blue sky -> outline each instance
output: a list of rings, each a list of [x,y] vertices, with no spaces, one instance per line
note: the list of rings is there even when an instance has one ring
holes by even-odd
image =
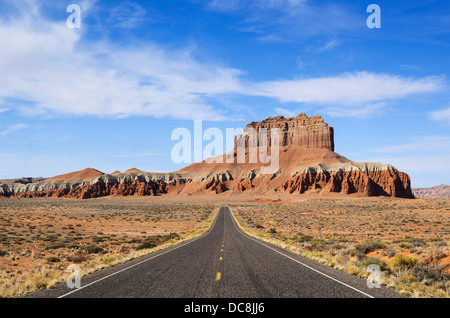
[[[193,130],[193,120],[202,119],[204,127],[231,128],[245,127],[246,123],[277,115],[294,116],[304,111],[308,116],[321,115],[335,130],[336,152],[356,161],[373,161],[391,164],[410,175],[414,188],[450,183],[450,95],[449,91],[450,25],[450,3],[446,1],[415,1],[207,0],[113,1],[109,0],[13,1],[0,0],[0,179],[27,176],[47,177],[91,167],[107,172],[132,168],[157,172],[173,171],[183,167],[171,160],[170,152],[176,141],[171,140],[171,132],[180,126]],[[368,4],[377,3],[381,9],[381,29],[369,29],[366,24]],[[73,3],[81,6],[81,29],[68,29],[66,7]]]

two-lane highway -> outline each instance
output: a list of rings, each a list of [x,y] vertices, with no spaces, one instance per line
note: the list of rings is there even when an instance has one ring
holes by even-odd
[[[299,298],[310,297],[319,298],[330,297],[337,298],[348,297],[352,298],[367,297],[396,297],[395,292],[382,288],[368,288],[363,280],[326,266],[311,261],[250,237],[239,230],[227,206],[222,206],[211,228],[205,235],[163,251],[156,252],[146,256],[82,278],[80,289],[70,289],[63,283],[52,289],[38,292],[31,295],[33,297],[59,297],[108,298],[172,298]]]

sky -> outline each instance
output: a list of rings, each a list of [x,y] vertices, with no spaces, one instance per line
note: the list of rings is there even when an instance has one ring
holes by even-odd
[[[245,128],[247,123],[279,115],[290,117],[305,112],[308,116],[321,115],[335,131],[336,152],[354,161],[387,163],[410,175],[413,187],[428,187],[450,183],[450,1],[415,1],[347,0],[337,1],[287,0],[164,0],[141,1],[78,0],[0,0],[0,179],[24,177],[50,177],[90,167],[109,173],[134,168],[154,172],[175,171],[187,165],[174,162],[170,154],[177,141],[171,138],[173,130],[182,127],[194,133],[194,120],[202,120],[202,129],[217,128],[225,133],[227,128]],[[367,23],[374,11],[367,10],[372,3],[380,7],[379,28],[370,28]],[[76,12],[67,8],[74,3],[80,8],[78,17],[71,16]],[[80,28],[73,27],[78,20]]]

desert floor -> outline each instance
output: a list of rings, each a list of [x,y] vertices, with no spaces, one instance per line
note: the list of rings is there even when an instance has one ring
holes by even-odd
[[[41,288],[49,288],[59,281],[64,280],[66,267],[73,263],[77,264],[88,272],[95,271],[174,243],[200,231],[219,207],[224,204],[229,205],[243,229],[249,233],[282,244],[293,251],[364,278],[366,274],[364,266],[371,261],[381,265],[383,271],[399,279],[384,280],[384,284],[406,295],[421,297],[445,297],[449,295],[448,270],[450,262],[450,199],[411,200],[378,198],[295,196],[249,197],[226,195],[193,196],[126,197],[110,197],[86,200],[58,199],[0,199],[0,297],[14,297]],[[398,254],[409,256],[405,265],[398,261]]]

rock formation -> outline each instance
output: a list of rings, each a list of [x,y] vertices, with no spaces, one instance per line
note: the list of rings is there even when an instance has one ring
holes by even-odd
[[[258,133],[261,129],[267,129],[268,134],[267,143],[270,146],[271,138],[270,130],[274,128],[279,129],[279,143],[280,147],[292,145],[298,146],[304,148],[322,148],[334,151],[334,129],[324,122],[322,116],[316,116],[309,118],[305,113],[301,113],[297,117],[287,118],[280,116],[269,118],[259,122],[253,122],[247,125],[244,134],[249,132],[252,129]],[[248,137],[246,141],[248,144]]]
[[[413,198],[409,176],[390,165],[378,163],[360,163],[354,162],[334,152],[334,131],[320,116],[308,117],[304,113],[296,117],[286,118],[279,116],[248,124],[243,135],[235,137],[235,150],[207,161],[198,162],[173,173],[150,173],[133,168],[122,173],[118,171],[108,174],[89,168],[78,172],[30,183],[8,183],[0,184],[0,196],[9,197],[61,197],[86,199],[111,195],[127,196],[132,195],[138,196],[172,194],[182,195],[203,194],[213,194],[217,195],[238,194],[260,195],[277,193],[296,194],[310,194],[325,195],[334,194],[364,196],[380,196]],[[248,132],[257,131],[263,128],[267,129],[267,136],[270,138],[272,130],[277,127],[279,140],[278,165],[276,170],[269,173],[262,173],[262,168],[268,165],[258,161],[254,162],[250,160]],[[244,145],[244,161],[238,161],[238,145]]]
[[[429,199],[434,198],[434,199],[443,198],[450,198],[450,186],[442,184],[442,185],[437,186],[429,188],[413,188],[412,191],[415,197],[420,198],[425,198]]]

